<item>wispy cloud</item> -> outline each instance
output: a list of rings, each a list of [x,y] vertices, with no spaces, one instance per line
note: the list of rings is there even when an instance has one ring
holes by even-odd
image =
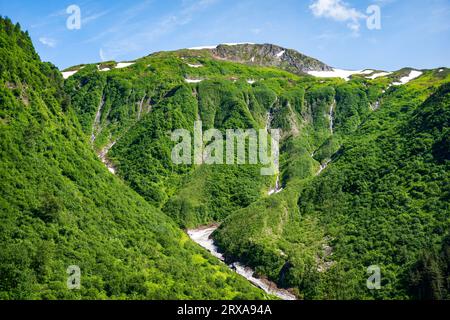
[[[120,22],[113,28],[102,33],[99,37],[104,37],[112,33],[116,35],[102,46],[101,50],[103,59],[114,60],[124,55],[144,49],[148,44],[164,35],[168,34],[192,22],[197,14],[207,9],[221,0],[183,0],[181,8],[165,15],[153,23],[149,24],[144,24],[137,21],[133,24],[123,22],[131,20],[133,16],[136,16],[142,12],[138,8],[144,5],[148,6],[152,1],[146,1],[134,8],[130,8],[128,12]],[[143,30],[141,25],[146,25],[146,28]]]
[[[87,17],[82,17],[81,21],[83,26],[84,25],[85,25],[96,20],[109,13],[112,10],[105,10],[105,11],[88,15]]]
[[[138,15],[142,14],[153,2],[153,0],[145,0],[134,5],[121,12],[119,17],[115,21],[114,25],[102,31],[97,34],[92,36],[83,42],[88,43],[93,43],[98,42],[107,37],[114,34],[118,35],[125,30],[129,30],[133,29],[132,25],[138,25],[134,22]]]
[[[365,14],[352,7],[340,0],[316,0],[309,7],[315,17],[328,18],[340,22],[346,22],[348,27],[355,33],[358,33],[360,28],[360,20],[366,18]]]
[[[52,48],[56,47],[57,42],[56,41],[55,39],[46,37],[40,37],[39,40],[41,43],[47,46]]]

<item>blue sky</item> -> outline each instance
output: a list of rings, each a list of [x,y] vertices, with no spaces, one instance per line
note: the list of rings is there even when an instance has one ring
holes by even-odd
[[[122,61],[135,59],[156,51],[233,42],[272,43],[297,50],[338,68],[352,69],[375,68],[385,70],[395,70],[407,66],[422,68],[450,67],[450,0],[240,0],[122,0],[118,1],[104,0],[39,1],[35,0],[0,0],[0,14],[20,23],[23,29],[28,30],[38,52],[43,60],[54,62],[60,69],[82,63],[90,63],[106,60]],[[366,10],[371,5],[378,5],[381,9],[381,30],[369,30],[366,25],[367,15]],[[80,30],[69,30],[65,25],[70,15],[65,11],[72,3],[80,8],[81,26]]]

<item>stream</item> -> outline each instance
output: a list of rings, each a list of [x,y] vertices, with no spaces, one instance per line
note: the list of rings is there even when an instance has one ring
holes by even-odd
[[[252,269],[237,262],[235,262],[228,265],[229,268],[245,278],[253,284],[263,290],[267,293],[278,297],[283,300],[296,300],[296,297],[288,291],[283,289],[278,288],[276,284],[268,280],[255,277]],[[201,227],[197,229],[187,230],[187,233],[192,240],[210,252],[214,256],[225,263],[225,257],[219,252],[219,248],[215,245],[211,235],[219,226],[211,226],[209,227]]]
[[[101,128],[100,127],[101,116],[103,105],[104,107],[105,99],[103,95],[97,110],[93,125],[92,130],[91,138],[91,142],[92,144],[95,140],[97,135]]]
[[[280,192],[284,189],[281,187],[280,180],[280,175],[278,172],[276,181],[275,186],[274,188],[269,189],[268,194],[269,196]],[[272,114],[270,110],[267,114],[266,126],[265,128],[269,134],[269,131],[271,127],[271,123],[273,119],[273,115]],[[278,168],[279,164],[276,159],[278,158],[278,156],[277,154],[274,161],[274,165]]]
[[[328,165],[331,161],[332,160],[326,160],[326,162],[322,163],[320,166],[320,168],[316,174],[316,175],[320,175],[323,170],[326,169]]]
[[[100,159],[106,166],[111,173],[114,174],[116,173],[116,169],[110,161],[108,160],[107,155],[107,154],[111,148],[115,145],[116,141],[113,141],[103,148],[99,154],[98,155]]]
[[[282,188],[281,188],[279,179],[279,175],[278,175],[276,180],[275,187],[269,190],[268,193],[269,196],[273,194],[276,194],[282,191],[284,189]]]
[[[334,110],[336,103],[336,101],[334,101],[334,103],[330,106],[329,117],[329,127],[331,134],[333,134],[334,120]]]

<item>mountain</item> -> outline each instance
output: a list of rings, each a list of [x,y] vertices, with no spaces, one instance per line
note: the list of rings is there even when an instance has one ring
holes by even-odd
[[[66,265],[84,262],[89,274],[85,289],[76,297],[135,298],[269,298],[188,239],[183,230],[220,225],[212,236],[227,262],[238,262],[252,268],[257,276],[265,278],[303,299],[448,299],[449,187],[449,69],[417,70],[408,67],[394,72],[375,70],[347,71],[335,69],[295,51],[272,45],[241,44],[160,52],[129,62],[111,61],[75,66],[63,71],[64,82],[54,66],[40,62],[28,37],[6,22],[2,37],[2,114],[2,201],[2,261],[2,297],[46,297],[35,288],[48,288],[48,298],[68,298],[74,293],[64,291]],[[175,145],[169,133],[182,128],[193,134],[195,121],[202,121],[202,130],[281,128],[279,175],[261,176],[261,164],[218,165],[174,164],[170,156]],[[369,290],[366,285],[370,265],[381,268],[381,290]],[[45,277],[40,278],[40,259],[45,259]],[[41,254],[40,243],[52,254]],[[23,291],[29,278],[34,285]],[[13,271],[23,270],[24,280]]]
[[[410,122],[430,99],[441,92],[449,80],[449,69],[421,70],[407,68],[394,72],[384,72],[370,69],[343,74],[335,69],[312,76],[299,76],[276,68],[238,63],[216,58],[215,49],[185,50],[157,53],[135,61],[127,68],[98,72],[102,66],[87,66],[66,81],[66,87],[76,110],[101,105],[101,96],[106,98],[101,118],[104,139],[98,148],[114,141],[114,146],[108,154],[118,173],[131,187],[172,218],[184,229],[212,223],[222,223],[214,238],[230,261],[240,260],[280,285],[296,290],[298,296],[309,299],[332,298],[346,299],[369,298],[386,299],[412,297],[407,278],[412,267],[429,247],[439,247],[448,232],[446,208],[448,204],[445,188],[447,160],[429,158],[420,154],[414,158],[405,139]],[[202,119],[204,129],[261,128],[268,126],[282,129],[280,182],[283,190],[269,196],[268,192],[273,189],[277,178],[260,176],[258,165],[196,166],[174,166],[169,158],[173,145],[166,133],[180,127],[192,130],[194,121]],[[384,280],[389,289],[383,292],[366,290],[365,284],[367,267],[378,264],[386,271]],[[415,143],[424,147],[423,152],[432,152],[443,140],[444,132],[429,137],[421,136]],[[415,170],[435,180],[424,180],[421,190],[426,193],[427,204],[412,182]],[[386,181],[403,181],[396,190],[387,191],[378,186],[383,176]],[[84,96],[83,92],[96,95],[95,102],[78,104],[77,100]],[[377,234],[389,235],[388,240],[373,233],[368,219],[377,224]],[[399,224],[395,221],[407,217],[407,221],[420,221],[414,228],[411,222]],[[88,123],[94,123],[95,107],[91,111]],[[343,278],[346,284],[342,289],[337,287]],[[399,170],[405,166],[417,169]],[[404,199],[398,203],[389,198]],[[241,46],[227,45],[232,50]],[[411,154],[401,161],[398,157]],[[421,233],[416,232],[419,227],[425,230]],[[445,132],[448,122],[440,131]],[[357,147],[361,152],[352,154]],[[361,183],[366,189],[359,191]]]
[[[233,45],[219,45],[214,49],[212,51],[215,58],[230,61],[248,64],[249,65],[255,65],[271,67],[275,67],[300,75],[307,73],[309,71],[330,71],[333,69],[320,61],[302,54],[294,50],[285,48],[271,44],[235,44]]]
[[[13,25],[9,19],[0,18],[0,142],[1,147],[0,176],[0,299],[241,299],[261,299],[269,297],[211,257],[191,241],[169,217],[147,202],[120,179],[110,173],[94,153],[69,98],[65,92],[63,79],[54,65],[41,62],[27,33],[21,32],[19,24]],[[72,265],[79,266],[81,273],[81,290],[69,290],[66,284],[69,275],[66,271]]]
[[[404,87],[390,89],[380,97],[376,110],[372,111],[369,102],[355,98],[364,94],[359,90],[352,92],[350,86],[338,87],[328,100],[336,109],[336,125],[334,134],[317,149],[304,150],[304,164],[309,154],[323,165],[301,181],[294,181],[287,173],[289,161],[285,163],[285,191],[234,213],[219,228],[216,239],[219,246],[226,249],[225,254],[239,257],[286,286],[298,285],[302,296],[309,299],[409,299],[413,298],[444,299],[448,296],[447,283],[448,275],[449,201],[449,179],[448,162],[449,158],[448,131],[450,105],[448,75],[435,70],[426,73],[423,77]],[[352,105],[366,108],[368,113],[361,119],[342,126],[339,113],[350,114],[342,108]],[[381,267],[382,290],[368,290],[365,284],[368,266]],[[441,75],[446,79],[444,84],[440,84]],[[293,147],[286,145],[286,151]]]

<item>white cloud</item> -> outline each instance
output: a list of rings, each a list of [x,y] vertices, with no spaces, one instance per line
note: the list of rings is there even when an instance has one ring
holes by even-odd
[[[45,37],[40,37],[39,40],[41,43],[49,47],[54,48],[56,45],[56,40],[51,38]]]
[[[347,22],[347,26],[355,33],[359,32],[360,24],[360,20],[366,18],[364,14],[354,8],[349,7],[349,5],[344,2],[340,0],[317,0],[309,7],[314,15],[314,16],[319,17],[328,18],[340,22]]]

